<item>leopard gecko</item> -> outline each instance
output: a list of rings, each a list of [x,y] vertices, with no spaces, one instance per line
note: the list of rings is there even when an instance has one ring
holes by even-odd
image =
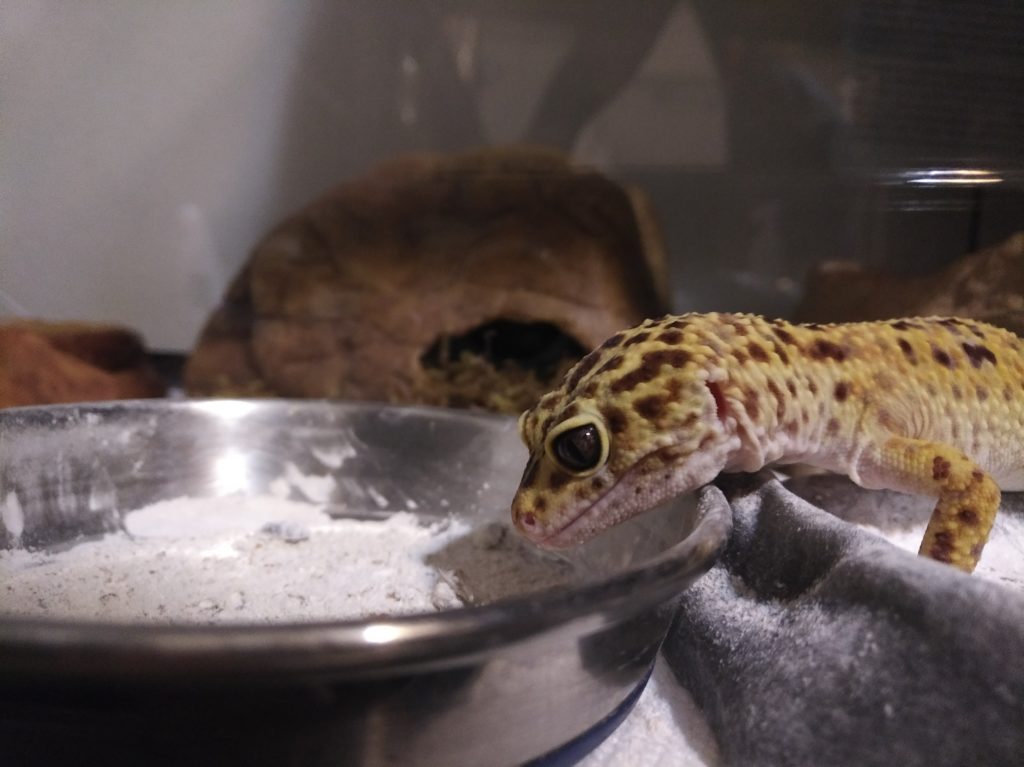
[[[721,472],[751,472],[770,464],[802,463],[845,474],[864,488],[883,488],[935,497],[936,501],[919,553],[969,572],[976,566],[1000,503],[1000,490],[1024,490],[1024,343],[1012,333],[980,322],[953,318],[919,318],[831,325],[797,324],[745,314],[710,313],[663,317],[614,335],[576,364],[561,385],[520,417],[518,429],[531,454],[512,506],[513,523],[528,539],[543,547],[570,547],[669,498],[708,483]]]

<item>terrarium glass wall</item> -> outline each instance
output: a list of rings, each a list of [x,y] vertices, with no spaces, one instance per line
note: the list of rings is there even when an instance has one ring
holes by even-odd
[[[919,0],[740,2],[735,0],[504,2],[330,0],[144,3],[11,0],[0,7],[0,45],[4,83],[0,211],[0,314],[119,322],[141,330],[152,348],[185,351],[256,241],[281,218],[326,189],[398,153],[517,143],[552,146],[648,193],[667,241],[674,310],[745,310],[788,315],[800,301],[809,268],[839,258],[906,273],[925,273],[1024,228],[1024,5],[1008,0],[938,3]]]

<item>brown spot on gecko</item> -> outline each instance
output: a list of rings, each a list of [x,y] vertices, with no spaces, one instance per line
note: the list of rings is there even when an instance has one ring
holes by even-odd
[[[836,383],[833,394],[836,401],[843,402],[848,398],[850,391],[850,387],[848,383],[843,381]]]
[[[976,395],[978,400],[983,402],[987,400],[989,396],[989,392],[986,388],[981,386],[976,386]]]
[[[878,423],[885,429],[891,431],[895,431],[895,420],[892,414],[889,410],[883,408],[878,411]]]
[[[690,360],[690,356],[686,351],[674,349],[675,350],[661,350],[649,353],[644,356],[644,363],[649,363],[659,367],[663,364],[668,364],[674,367],[683,367]]]
[[[769,360],[769,356],[765,349],[759,344],[755,342],[749,343],[747,348],[751,358],[759,362],[766,362]]]
[[[796,385],[794,379],[787,379],[787,389],[791,396],[795,397],[797,393]]]
[[[623,343],[623,347],[628,347],[646,342],[650,337],[650,333],[646,331],[641,331],[628,339]]]
[[[683,334],[678,330],[665,330],[657,336],[657,340],[670,345],[675,345],[680,343],[683,339]]]
[[[961,388],[957,384],[953,384],[951,388],[951,392],[954,399],[961,400],[963,396]]]
[[[881,391],[889,391],[896,385],[893,379],[888,372],[883,371],[877,373],[873,376],[874,384],[877,389]]]
[[[826,428],[826,434],[830,436],[834,436],[839,432],[840,426],[840,422],[837,418],[833,417],[829,419]]]
[[[736,362],[741,365],[745,363],[748,358],[746,354],[741,350],[737,348],[733,352],[733,357]]]
[[[606,405],[601,408],[601,414],[612,433],[617,434],[624,432],[628,426],[628,419],[623,411],[615,405]]]
[[[916,365],[917,363],[917,358],[913,348],[909,342],[905,338],[900,338],[897,343],[904,355],[911,364]]]
[[[601,346],[602,349],[610,349],[618,346],[625,338],[625,334],[620,332],[613,335],[604,341]]]
[[[655,420],[661,417],[663,414],[667,403],[664,397],[660,395],[651,395],[638,399],[634,404],[634,410],[640,415],[648,420]]]
[[[612,383],[610,387],[611,391],[615,393],[620,393],[631,390],[641,383],[649,381],[653,379],[654,375],[649,375],[642,366],[628,373]]]
[[[790,345],[796,345],[796,341],[792,335],[784,329],[776,327],[773,328],[773,332],[777,338],[785,344]]]
[[[973,526],[978,524],[979,520],[979,516],[974,509],[965,507],[960,510],[957,515],[959,520],[965,524]]]
[[[953,549],[953,535],[947,531],[943,531],[935,534],[934,542],[929,553],[932,558],[947,563],[951,562],[951,556]]]
[[[808,389],[812,395],[818,395],[818,386],[814,380],[808,380],[807,385],[808,385]]]
[[[665,327],[670,329],[683,330],[687,328],[689,324],[685,321],[680,319],[675,319],[668,323]]]
[[[549,487],[553,490],[557,490],[569,483],[571,477],[567,472],[556,470],[550,475],[549,482]]]
[[[820,361],[830,359],[840,362],[846,361],[847,353],[843,348],[831,341],[824,339],[818,339],[808,348],[807,352],[811,358]]]
[[[980,469],[976,469],[972,471],[972,479],[974,483],[979,483],[984,479],[985,475]]]
[[[944,350],[938,347],[934,346],[932,348],[932,355],[935,361],[946,368],[953,369],[953,362],[949,354]]]
[[[620,354],[611,357],[598,369],[597,374],[599,375],[609,371],[617,370],[624,363],[625,357]]]
[[[528,465],[521,480],[521,486],[525,488],[530,487],[534,484],[537,475],[539,464],[539,460],[531,460]]]
[[[780,361],[784,365],[789,365],[789,357],[783,346],[777,342],[773,342],[773,348]]]
[[[569,391],[573,391],[584,376],[592,370],[599,360],[601,355],[597,350],[591,352],[580,361],[573,370],[566,382],[566,386]]]
[[[1002,392],[1003,398],[1005,402],[1010,402],[1012,399],[1012,389],[1009,385],[1005,385]]]
[[[933,460],[932,469],[932,476],[933,480],[938,481],[944,480],[949,478],[951,469],[951,463],[947,460],[940,456],[935,456]]]
[[[689,361],[690,355],[682,349],[665,349],[647,352],[643,355],[640,366],[626,374],[611,384],[611,390],[615,393],[620,393],[634,389],[637,385],[654,380],[660,373],[662,366],[682,367]]]
[[[971,363],[975,368],[980,368],[983,362],[987,361],[994,365],[997,365],[997,359],[994,353],[986,346],[963,343],[962,347],[964,351]]]
[[[533,507],[535,512],[539,513],[543,513],[547,506],[547,500],[542,496],[535,498]]]

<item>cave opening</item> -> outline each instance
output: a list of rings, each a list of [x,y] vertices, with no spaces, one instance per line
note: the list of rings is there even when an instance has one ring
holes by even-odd
[[[516,412],[530,406],[544,393],[557,385],[567,370],[587,352],[577,340],[553,323],[537,321],[527,322],[497,318],[458,334],[445,334],[437,338],[421,356],[420,362],[427,371],[444,376],[447,385],[452,392],[450,404],[457,406],[478,406],[505,412]]]

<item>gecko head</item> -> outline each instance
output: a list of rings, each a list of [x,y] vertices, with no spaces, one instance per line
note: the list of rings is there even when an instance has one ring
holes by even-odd
[[[565,548],[579,543],[669,498],[709,482],[722,469],[722,429],[716,414],[715,399],[697,371],[664,366],[658,374],[627,390],[615,384],[621,377],[598,381],[583,389],[587,396],[564,388],[545,396],[533,409],[524,413],[519,420],[520,435],[531,453],[511,509],[516,528],[533,543],[548,548]]]

